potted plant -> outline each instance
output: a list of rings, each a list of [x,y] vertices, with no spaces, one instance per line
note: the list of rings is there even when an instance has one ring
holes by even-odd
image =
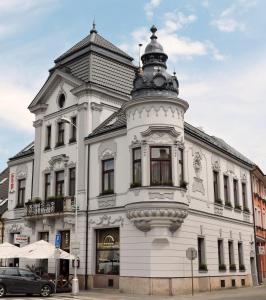
[[[38,204],[42,202],[41,198],[39,197],[34,197],[33,199],[33,203]]]
[[[240,264],[239,267],[239,271],[240,271],[244,272],[246,269],[244,264]]]
[[[27,205],[32,205],[33,203],[34,202],[30,199],[28,199],[28,201],[24,204]]]
[[[205,264],[200,264],[199,267],[199,271],[208,271],[207,265]]]

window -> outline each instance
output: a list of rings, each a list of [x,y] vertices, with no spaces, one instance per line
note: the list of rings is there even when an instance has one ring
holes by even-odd
[[[59,146],[64,145],[64,123],[62,122],[58,122],[57,127],[58,125],[57,130],[58,130],[57,133],[57,142],[56,146]]]
[[[47,150],[51,148],[51,125],[50,125],[46,127],[46,143],[45,150]]]
[[[226,267],[224,261],[224,250],[223,241],[222,239],[218,239],[218,256],[219,270],[221,271],[225,271],[226,269]]]
[[[179,176],[179,184],[181,187],[184,183],[184,152],[182,148],[179,148],[179,171],[180,169],[179,173],[180,171]]]
[[[238,196],[238,181],[239,180],[235,179],[233,181],[233,186],[234,200],[234,204],[235,208],[239,208],[240,209],[239,201]]]
[[[246,183],[242,182],[242,195],[243,207],[244,209],[248,209],[247,202],[246,187]]]
[[[19,276],[18,271],[18,269],[16,268],[8,268],[6,269],[4,274],[8,276]]]
[[[71,136],[69,142],[71,143],[76,142],[76,137],[77,139],[76,133],[77,135],[77,127],[76,129],[77,122],[77,117],[75,116],[76,117],[72,117],[71,120]]]
[[[172,185],[171,164],[171,152],[170,147],[151,147],[151,154],[150,169],[151,181],[151,185]]]
[[[206,259],[205,254],[205,239],[202,237],[198,237],[198,256],[199,270],[203,271],[207,271]]]
[[[229,257],[229,263],[230,269],[231,271],[235,271],[236,269],[234,257],[234,250],[233,241],[228,241],[228,245]]]
[[[243,246],[242,242],[238,242],[238,254],[239,266],[239,270],[241,271],[245,271],[244,261],[243,252]]]
[[[62,92],[62,95],[61,93],[58,99],[58,104],[59,108],[63,108],[65,104],[65,96]]]
[[[224,196],[225,204],[229,204],[230,202],[229,186],[229,179],[227,175],[225,175],[223,176],[224,180]]]
[[[141,186],[142,178],[141,179],[142,174],[141,169],[141,148],[135,148],[132,153],[133,155],[133,187],[136,186]]]
[[[36,277],[37,276],[33,273],[29,271],[23,269],[19,269],[20,276],[28,278],[35,279]]]
[[[74,168],[70,168],[69,171],[69,196],[74,196],[75,194],[76,177],[76,169]]]
[[[119,228],[111,228],[109,229],[102,229],[96,230],[96,273],[98,274],[119,275],[120,257],[119,233]]]
[[[47,242],[49,242],[49,232],[40,232],[39,235],[39,240],[43,240]]]
[[[216,202],[220,202],[219,195],[219,173],[217,171],[213,171],[213,179],[214,195],[214,201]]]
[[[55,173],[56,177],[55,188],[55,196],[63,196],[64,194],[64,171],[59,171]]]
[[[102,194],[110,194],[114,193],[114,159],[109,159],[107,160],[103,160],[102,163]]]
[[[17,207],[23,207],[25,202],[25,191],[26,181],[25,179],[21,179],[19,180],[18,181],[18,196]]]
[[[49,174],[45,174],[45,184],[44,189],[45,187],[45,192],[44,199],[47,200],[50,195],[51,197],[51,175]]]

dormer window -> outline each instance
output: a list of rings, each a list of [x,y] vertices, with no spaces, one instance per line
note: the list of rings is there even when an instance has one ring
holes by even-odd
[[[61,110],[64,106],[65,104],[65,95],[62,93],[61,93],[58,99],[58,105]]]

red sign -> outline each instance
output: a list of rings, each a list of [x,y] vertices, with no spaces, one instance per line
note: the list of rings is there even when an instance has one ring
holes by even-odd
[[[10,192],[13,192],[14,191],[15,181],[15,175],[16,174],[12,173],[10,175]]]

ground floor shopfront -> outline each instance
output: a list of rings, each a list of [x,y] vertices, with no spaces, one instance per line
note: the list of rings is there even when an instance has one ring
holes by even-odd
[[[121,292],[152,295],[161,294],[168,295],[185,294],[191,292],[191,263],[186,257],[186,249],[191,246],[198,250],[198,258],[193,262],[194,274],[194,283],[195,291],[206,291],[215,289],[247,286],[251,286],[253,282],[252,274],[254,273],[255,259],[251,255],[252,238],[254,238],[252,225],[239,222],[227,222],[213,218],[207,219],[200,215],[189,215],[180,228],[174,232],[170,232],[167,227],[158,227],[146,232],[140,230],[127,218],[126,213],[120,212],[90,214],[86,225],[86,215],[79,215],[78,230],[76,234],[73,217],[49,219],[37,219],[33,222],[8,222],[6,228],[6,235],[7,241],[12,242],[13,236],[17,233],[29,236],[31,242],[42,239],[54,244],[56,234],[61,233],[61,249],[71,253],[71,243],[77,238],[80,242],[78,273],[81,289],[87,288],[110,288],[119,289]],[[45,261],[19,261],[19,266],[23,267],[28,263],[37,265],[42,268],[42,272],[51,275],[55,273],[55,261],[50,259]],[[74,272],[72,262],[61,260],[58,264],[59,276],[71,278]]]

